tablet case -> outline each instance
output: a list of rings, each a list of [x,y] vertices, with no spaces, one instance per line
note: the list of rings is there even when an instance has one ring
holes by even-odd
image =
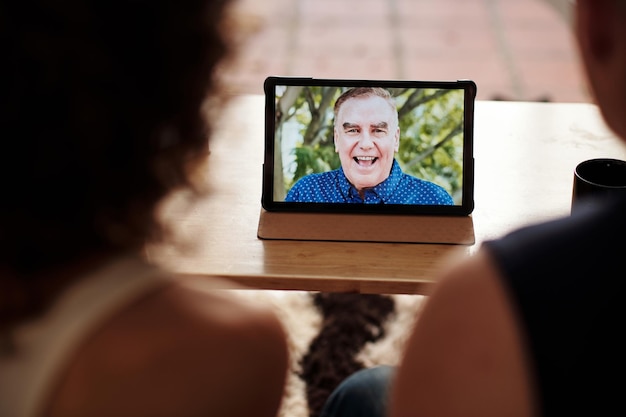
[[[261,208],[257,236],[262,239],[329,241],[387,242],[402,243],[460,244],[470,245],[475,243],[475,237],[472,216],[433,216],[324,213],[270,212]]]

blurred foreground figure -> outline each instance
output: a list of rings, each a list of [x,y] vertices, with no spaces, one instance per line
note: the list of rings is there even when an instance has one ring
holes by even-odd
[[[566,218],[521,229],[498,240],[487,242],[475,256],[454,262],[442,275],[420,314],[397,372],[379,372],[377,378],[355,373],[330,397],[324,416],[382,416],[375,406],[363,411],[361,403],[388,404],[387,417],[423,416],[462,416],[467,417],[613,415],[624,409],[623,400],[626,346],[622,333],[626,320],[623,296],[626,290],[623,260],[626,248],[626,201],[602,202]],[[621,139],[626,139],[626,0],[577,0],[574,11],[576,39],[589,84],[606,123]],[[385,392],[391,386],[388,401]]]
[[[146,243],[167,237],[155,214],[157,204],[173,190],[194,185],[188,179],[206,158],[210,124],[203,120],[201,109],[207,97],[219,102],[220,95],[212,75],[231,47],[220,28],[228,13],[226,0],[162,1],[158,0],[92,1],[3,2],[0,8],[0,92],[0,187],[2,194],[0,209],[0,417],[42,416],[275,416],[280,402],[287,365],[287,353],[283,330],[268,307],[235,301],[211,279],[178,279],[143,262],[139,254]]]

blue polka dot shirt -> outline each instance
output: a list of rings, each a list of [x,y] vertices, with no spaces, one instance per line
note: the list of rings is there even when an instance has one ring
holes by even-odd
[[[441,187],[435,184],[404,173],[395,159],[389,177],[381,183],[371,188],[365,189],[363,199],[359,194],[358,190],[350,183],[341,168],[328,172],[310,174],[298,180],[290,190],[285,198],[286,202],[346,203],[385,204],[441,205],[454,205],[453,201],[450,195]]]

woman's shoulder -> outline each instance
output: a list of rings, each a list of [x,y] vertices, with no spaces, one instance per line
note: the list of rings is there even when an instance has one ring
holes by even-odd
[[[281,325],[269,306],[249,299],[239,299],[231,294],[232,284],[206,278],[178,279],[119,312],[100,328],[78,352],[65,377],[52,404],[52,415],[67,415],[68,410],[81,410],[84,415],[131,415],[135,416],[160,414],[185,415],[275,415],[279,404],[287,366],[286,339]]]

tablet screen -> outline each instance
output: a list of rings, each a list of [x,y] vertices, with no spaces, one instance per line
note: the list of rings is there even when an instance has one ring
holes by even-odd
[[[269,211],[289,211],[465,215],[473,211],[473,114],[476,86],[472,81],[395,81],[349,80],[269,77],[265,82],[266,108],[265,155],[264,161],[262,206]]]

